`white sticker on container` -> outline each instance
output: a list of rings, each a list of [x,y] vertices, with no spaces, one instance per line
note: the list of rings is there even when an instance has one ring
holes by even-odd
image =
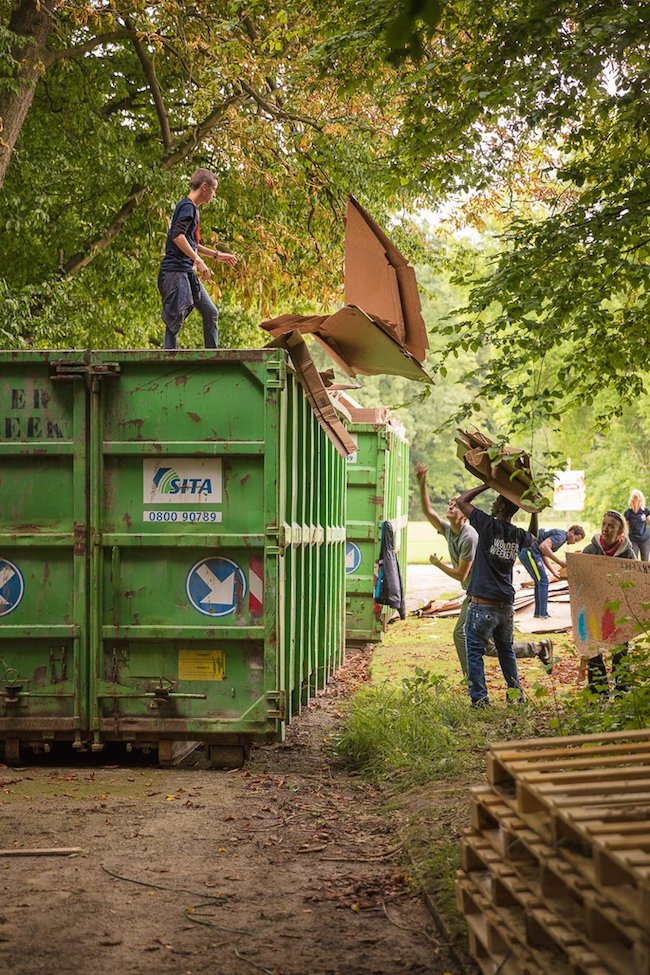
[[[220,458],[170,458],[155,460],[147,459],[143,460],[143,502],[148,505],[222,504],[222,464]]]
[[[143,513],[143,519],[145,523],[172,523],[181,525],[184,524],[212,524],[221,523],[223,519],[223,512],[217,511],[159,510],[161,509],[149,510],[145,509]]]

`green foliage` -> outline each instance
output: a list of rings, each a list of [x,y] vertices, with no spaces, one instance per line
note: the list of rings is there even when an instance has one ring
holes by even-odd
[[[353,698],[335,742],[336,752],[347,764],[378,781],[398,780],[405,789],[437,779],[453,779],[476,774],[481,769],[484,741],[510,737],[524,737],[535,733],[535,712],[529,708],[496,705],[480,711],[473,709],[465,691],[450,687],[447,678],[416,667],[413,677],[405,678],[397,688],[388,684],[362,690]]]

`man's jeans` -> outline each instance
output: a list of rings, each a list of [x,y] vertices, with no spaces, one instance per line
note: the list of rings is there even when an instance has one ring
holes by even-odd
[[[161,271],[158,281],[158,285],[163,301],[163,320],[166,326],[164,344],[165,350],[174,350],[178,348],[177,336],[184,321],[193,307],[199,311],[203,324],[204,345],[206,349],[218,349],[218,325],[219,311],[203,285],[194,273],[170,272],[164,275]]]
[[[462,603],[459,615],[453,633],[453,639],[464,678],[468,677],[465,627],[467,612],[470,605],[470,599],[467,595]],[[538,657],[539,644],[534,642],[516,642],[512,644],[516,659],[524,659]],[[498,656],[493,640],[491,638],[484,652],[486,656],[494,658]]]
[[[501,669],[508,688],[515,688],[523,700],[523,693],[519,681],[515,654],[513,648],[513,607],[507,607],[470,602],[467,613],[465,632],[468,668],[469,690],[472,704],[488,703],[488,693],[486,684],[483,657],[490,639],[494,640]]]

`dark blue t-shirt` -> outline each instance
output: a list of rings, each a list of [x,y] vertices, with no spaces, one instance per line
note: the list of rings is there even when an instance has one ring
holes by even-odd
[[[172,216],[167,236],[165,254],[160,267],[161,272],[176,271],[183,271],[190,272],[193,268],[193,260],[182,252],[172,241],[180,234],[184,235],[195,252],[199,242],[198,234],[200,223],[199,212],[197,207],[188,197],[184,197],[177,205]]]
[[[560,529],[541,529],[538,534],[533,544],[532,549],[539,554],[539,545],[547,539],[551,539],[551,549],[554,553],[567,542],[567,532]]]
[[[624,512],[624,516],[628,523],[630,540],[637,543],[647,541],[650,536],[646,519],[649,514],[650,516],[650,511],[647,507],[635,512],[629,508]]]
[[[512,584],[513,566],[522,548],[530,547],[534,541],[534,536],[529,532],[488,515],[476,507],[469,518],[470,525],[476,529],[479,537],[468,589],[468,596],[476,596],[512,604],[514,600],[514,589]]]

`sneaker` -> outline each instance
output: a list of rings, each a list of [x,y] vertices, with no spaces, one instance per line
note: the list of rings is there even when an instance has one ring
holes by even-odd
[[[551,640],[543,640],[538,645],[537,655],[548,674],[551,674],[553,669],[553,644]]]
[[[490,703],[488,698],[483,698],[471,701],[471,706],[475,708],[482,709],[490,707]]]

